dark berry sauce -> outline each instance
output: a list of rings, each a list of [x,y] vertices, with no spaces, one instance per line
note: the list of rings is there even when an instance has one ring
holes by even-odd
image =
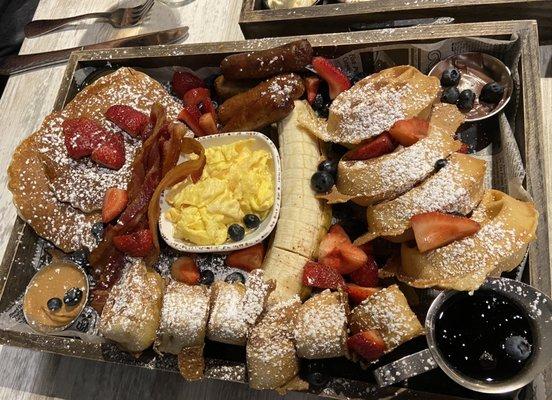
[[[436,321],[435,330],[436,343],[439,350],[448,364],[462,374],[472,378],[488,382],[506,380],[517,374],[527,363],[531,359],[533,340],[529,319],[519,306],[505,296],[490,290],[478,290],[471,295],[466,292],[459,293],[451,297],[444,303]]]

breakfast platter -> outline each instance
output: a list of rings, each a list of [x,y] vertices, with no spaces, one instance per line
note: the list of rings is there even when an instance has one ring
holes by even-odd
[[[486,398],[484,393],[511,392],[511,397],[530,399],[550,381],[545,367],[549,361],[550,279],[545,192],[543,188],[540,107],[537,26],[531,20],[422,27],[216,43],[73,52],[53,112],[13,153],[8,185],[19,213],[0,272],[3,283],[0,299],[0,343],[90,359],[179,372],[187,381],[208,378],[244,382],[254,389],[309,392],[336,398],[404,398],[449,399]],[[486,342],[463,353],[458,337],[485,327]],[[503,318],[517,321],[497,331]]]

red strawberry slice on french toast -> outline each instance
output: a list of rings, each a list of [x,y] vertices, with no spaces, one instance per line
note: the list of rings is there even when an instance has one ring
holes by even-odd
[[[105,112],[105,117],[116,125],[125,132],[134,137],[141,136],[149,122],[149,117],[145,114],[127,105],[113,105]]]
[[[102,222],[105,223],[111,222],[113,220],[126,208],[128,201],[128,194],[126,190],[115,187],[108,188],[104,196],[102,210]]]
[[[307,261],[303,270],[303,285],[323,289],[337,289],[345,286],[345,282],[343,278],[334,268],[312,261]]]
[[[107,131],[95,121],[89,118],[83,117],[82,118],[68,119],[63,122],[62,126],[64,137],[64,142],[69,156],[74,159],[80,159],[87,156],[90,156],[93,150],[111,134]]]
[[[356,305],[360,303],[368,298],[375,293],[381,289],[377,287],[367,287],[361,286],[351,283],[346,283],[346,291],[350,300],[352,304]]]
[[[121,134],[111,132],[103,142],[92,151],[91,155],[91,159],[97,163],[108,168],[116,170],[120,169],[125,164],[125,153],[124,140]]]
[[[410,220],[418,249],[422,252],[433,250],[472,235],[479,231],[480,227],[479,223],[467,217],[459,216],[438,212],[429,212],[413,216]]]
[[[383,355],[386,350],[386,346],[380,333],[376,330],[366,330],[358,333],[348,338],[347,343],[349,350],[355,353],[367,361],[374,361]]]
[[[393,152],[396,147],[396,145],[393,139],[389,133],[385,132],[375,138],[362,143],[354,149],[347,152],[343,155],[343,160],[365,160],[375,158]]]
[[[367,256],[364,251],[351,243],[350,239],[343,228],[339,225],[335,223],[321,241],[319,247],[318,261],[322,264],[332,267],[340,274],[348,274],[363,266],[367,261]]]
[[[403,146],[407,147],[412,145],[421,139],[427,136],[429,128],[429,123],[423,119],[415,117],[396,121],[389,130],[389,133],[393,139]]]

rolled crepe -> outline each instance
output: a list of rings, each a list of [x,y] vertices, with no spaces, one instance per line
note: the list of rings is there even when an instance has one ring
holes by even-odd
[[[172,280],[166,287],[163,302],[161,314],[161,320],[156,339],[155,346],[156,350],[163,353],[179,354],[183,348],[203,346],[209,312],[209,288],[199,285],[192,286]]]
[[[112,288],[102,312],[99,327],[99,331],[104,337],[117,343],[120,348],[131,353],[139,353],[151,346],[155,339],[160,320],[164,281],[158,273],[151,269],[147,268],[142,260],[130,265],[125,269],[120,279]]]
[[[245,295],[245,286],[240,283],[231,283],[220,281],[215,281],[211,287],[211,310],[207,330],[207,337],[211,340],[224,343],[236,345],[245,345],[246,341],[248,326],[244,318],[243,311],[243,299]]]
[[[454,139],[454,135],[460,124],[464,121],[464,117],[454,105],[446,104],[438,104],[432,111],[429,128],[427,136],[410,146],[401,148],[392,153],[366,160],[343,160],[338,163],[338,177],[336,187],[338,192],[361,205],[367,205],[394,198],[411,189],[414,185],[423,180],[434,171],[435,163],[438,159],[446,158],[461,147],[461,143]],[[332,202],[332,196],[328,196],[328,201]]]
[[[283,388],[289,383],[295,380],[299,372],[299,361],[297,357],[293,340],[293,322],[302,303],[297,295],[286,301],[272,305],[257,325],[252,328],[246,349],[248,374],[250,387],[256,389],[274,389]]]
[[[457,213],[465,215],[471,212],[481,200],[484,192],[484,182],[486,166],[486,161],[460,153],[454,153],[449,157],[447,165],[416,187],[395,199],[367,207],[367,223],[370,231],[356,240],[355,244],[359,245],[367,242],[379,236],[392,236],[398,239],[409,239],[409,235],[402,235],[411,226],[410,218],[415,215],[427,212],[436,211],[451,213]]]
[[[294,337],[298,356],[303,358],[316,359],[337,357],[345,355],[346,351],[347,329],[347,315],[348,309],[346,296],[341,292],[332,292],[328,289],[308,299],[300,308],[295,323]]]
[[[406,298],[397,285],[392,285],[373,294],[352,310],[349,323],[349,327],[353,335],[359,332],[369,330],[378,330],[382,337],[386,345],[388,352],[411,339],[424,333],[423,327],[409,305]]]
[[[497,274],[511,270],[520,264],[526,253],[528,244],[535,239],[538,215],[533,203],[520,201],[497,190],[490,190],[485,193],[479,206],[473,211],[472,219],[481,224],[481,229],[473,235],[428,252],[422,253],[414,246],[403,244],[401,250],[401,264],[388,272],[395,274],[399,280],[418,288],[436,287],[440,288],[470,291],[478,288],[489,274]]]

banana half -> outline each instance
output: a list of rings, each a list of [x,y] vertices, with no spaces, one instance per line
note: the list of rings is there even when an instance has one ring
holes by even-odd
[[[447,165],[418,186],[395,199],[367,207],[367,220],[370,231],[356,240],[355,244],[360,245],[380,236],[400,236],[410,227],[410,218],[421,213],[436,211],[451,213],[459,213],[465,215],[471,212],[482,199],[484,191],[484,180],[486,168],[486,161],[460,153],[454,153],[449,157]]]
[[[454,105],[446,104],[439,104],[433,108],[428,135],[411,146],[402,148],[392,153],[368,160],[359,160],[339,161],[338,170],[337,190],[340,194],[345,195],[360,205],[368,205],[394,198],[407,191],[434,171],[435,162],[439,159],[446,158],[452,153],[460,149],[461,143],[454,139],[454,134],[464,120],[464,116]],[[330,194],[327,201],[332,202],[332,194]]]
[[[513,269],[523,260],[529,243],[534,240],[537,225],[538,213],[532,203],[517,200],[497,190],[488,190],[484,195],[482,201],[473,213],[472,219],[480,223],[481,229],[475,234],[437,249],[423,253],[407,244],[403,244],[401,250],[401,263],[392,270],[386,272],[395,274],[399,280],[417,288],[435,287],[463,291],[476,290],[489,274],[499,274]]]
[[[279,145],[282,173],[282,195],[279,219],[273,239],[262,266],[265,280],[273,279],[276,283],[276,288],[270,298],[270,302],[277,302],[289,299],[296,294],[304,298],[310,292],[302,284],[303,267],[308,260],[316,257],[320,240],[329,227],[331,220],[331,209],[322,201],[316,198],[310,186],[310,179],[316,171],[323,153],[320,141],[304,127],[300,126],[299,119],[303,116],[310,118],[312,110],[306,101],[295,101],[295,109],[278,125]]]

